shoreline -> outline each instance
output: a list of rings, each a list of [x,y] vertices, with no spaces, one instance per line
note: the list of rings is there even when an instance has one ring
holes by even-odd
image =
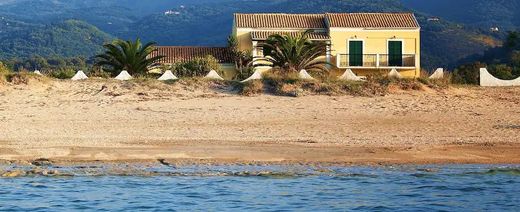
[[[10,150],[0,145],[0,160],[14,164],[25,165],[31,165],[38,161],[43,161],[50,164],[62,166],[73,166],[79,164],[141,164],[160,165],[170,164],[174,166],[197,165],[312,165],[335,166],[378,166],[401,165],[439,165],[462,164],[520,164],[520,144],[505,143],[493,144],[486,143],[478,144],[457,144],[435,146],[395,147],[390,146],[380,147],[308,144],[285,142],[243,142],[238,145],[236,141],[224,142],[181,141],[161,144],[112,147],[84,147],[80,146],[36,148],[37,151],[62,152],[70,152],[67,156],[53,156],[45,154],[34,154],[33,149],[29,148],[25,151],[18,150],[18,154],[6,154]]]

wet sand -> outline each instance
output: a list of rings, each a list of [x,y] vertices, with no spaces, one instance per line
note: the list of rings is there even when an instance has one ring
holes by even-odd
[[[465,163],[488,164],[520,163],[520,88],[495,88],[461,87],[438,91],[427,89],[423,91],[408,91],[394,90],[389,96],[379,97],[326,96],[307,96],[295,98],[264,95],[253,97],[244,97],[234,94],[227,88],[216,85],[211,88],[180,84],[169,85],[156,82],[141,83],[98,80],[90,80],[85,82],[56,81],[42,82],[33,82],[28,85],[0,85],[0,160],[9,161],[29,162],[39,158],[46,158],[56,163],[67,164],[86,162],[129,162],[206,163],[276,163],[291,164],[314,163],[355,164],[414,164]]]

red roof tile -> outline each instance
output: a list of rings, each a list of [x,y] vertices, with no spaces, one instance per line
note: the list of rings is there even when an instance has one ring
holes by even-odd
[[[420,27],[413,13],[327,13],[326,16],[329,22],[329,27],[359,28],[418,28]]]
[[[276,29],[280,28],[301,29],[321,29],[326,28],[325,19],[325,15],[321,14],[294,14],[278,13],[274,13],[242,14],[238,13],[234,14],[236,26],[240,28],[261,28]]]
[[[198,58],[203,58],[209,55],[213,56],[221,63],[233,63],[233,55],[231,49],[224,47],[199,47],[177,46],[157,46],[157,51],[153,52],[150,56],[154,56],[161,55],[166,57],[160,62],[165,63],[169,63],[184,62]]]

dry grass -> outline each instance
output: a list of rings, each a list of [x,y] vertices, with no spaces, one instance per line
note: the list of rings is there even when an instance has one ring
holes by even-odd
[[[385,81],[378,78],[370,78],[365,82],[358,82],[337,80],[329,77],[323,77],[322,79],[312,80],[302,80],[298,78],[297,74],[282,75],[274,73],[268,73],[270,74],[265,74],[263,80],[245,85],[243,89],[239,93],[243,94],[244,93],[249,94],[253,93],[257,94],[263,91],[276,95],[296,97],[307,95],[328,95],[332,96],[339,95],[368,96],[377,96],[386,95],[388,92],[388,82]]]
[[[47,77],[38,75],[33,73],[27,72],[22,72],[10,73],[6,75],[5,74],[5,78],[8,83],[16,85],[23,85],[21,84],[27,85],[31,83],[32,82],[41,82],[46,83],[50,81]]]
[[[437,90],[443,90],[448,88],[453,85],[452,80],[452,73],[448,72],[444,72],[444,78],[440,79],[429,79],[429,75],[431,75],[427,72],[423,71],[421,73],[421,77],[416,80],[430,88]]]
[[[255,96],[264,93],[264,84],[262,80],[253,80],[245,83],[241,83],[237,84],[239,88],[238,89],[238,94],[245,96]]]
[[[426,77],[422,77],[416,80],[410,79],[391,79],[382,75],[378,75],[368,76],[366,81],[360,82],[338,80],[334,77],[328,76],[321,76],[315,80],[305,80],[299,79],[297,73],[286,74],[274,73],[270,72],[263,75],[263,80],[254,80],[246,83],[242,83],[235,81],[230,81],[210,80],[199,77],[187,78],[182,78],[178,80],[164,81],[159,81],[155,79],[159,76],[151,75],[137,77],[130,81],[118,82],[119,87],[125,90],[132,90],[136,89],[149,90],[183,90],[191,92],[203,92],[235,94],[246,96],[255,96],[263,94],[269,94],[281,96],[297,97],[311,95],[319,95],[340,96],[345,95],[370,97],[379,96],[383,96],[395,91],[419,91],[423,90],[427,87],[437,90],[442,90],[450,87],[451,76],[448,74],[446,78],[439,80],[431,80]],[[10,84],[15,85],[28,84],[32,81],[49,81],[50,79],[46,77],[27,72],[0,74],[0,84]]]

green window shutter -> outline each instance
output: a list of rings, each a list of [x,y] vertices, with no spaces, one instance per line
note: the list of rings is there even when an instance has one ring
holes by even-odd
[[[403,65],[403,58],[402,45],[402,41],[389,41],[388,46],[388,54],[389,52],[388,58],[389,62],[389,66],[398,66],[398,67]]]
[[[349,41],[349,66],[363,66],[363,41]]]

